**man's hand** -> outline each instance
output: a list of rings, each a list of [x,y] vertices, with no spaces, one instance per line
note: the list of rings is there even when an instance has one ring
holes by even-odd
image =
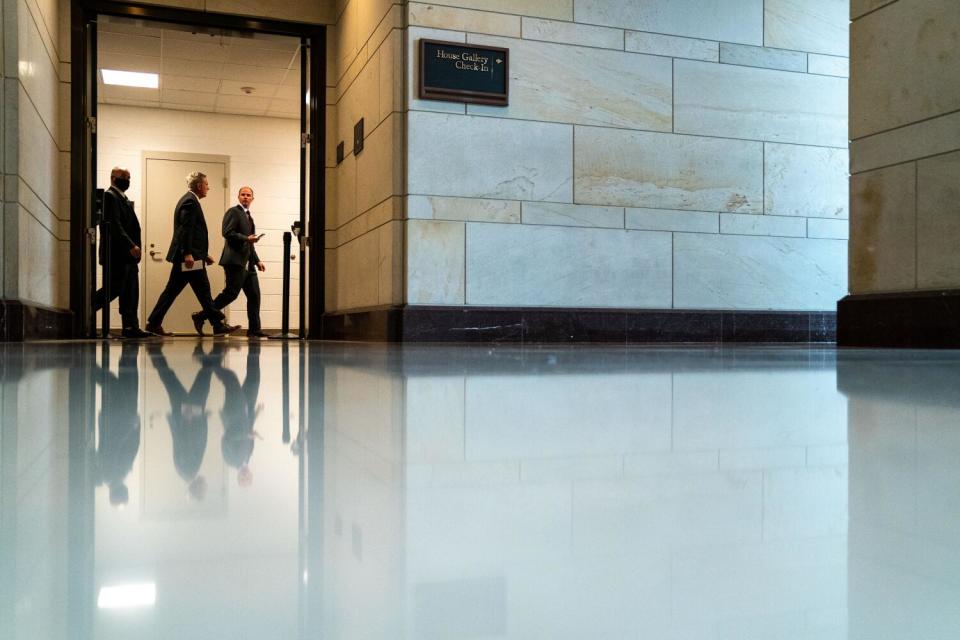
[[[184,264],[186,265],[187,269],[191,269],[192,268],[195,261],[192,255],[193,254],[184,254]]]
[[[209,255],[207,255],[205,259],[206,264],[208,265],[212,265],[216,262],[215,261],[213,257]]]
[[[264,263],[262,262],[258,262],[256,266],[257,270],[263,272],[264,272],[266,268]]]
[[[142,249],[138,246],[134,245],[130,250],[130,255],[136,259],[140,260],[142,253]]]
[[[251,234],[247,237],[247,241],[252,244],[258,242],[260,238],[256,235]]]

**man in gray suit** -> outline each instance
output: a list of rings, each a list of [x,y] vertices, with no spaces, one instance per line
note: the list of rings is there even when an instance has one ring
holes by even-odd
[[[221,310],[234,301],[242,290],[247,298],[248,336],[261,338],[267,335],[262,332],[260,320],[260,302],[261,298],[257,271],[265,271],[265,266],[257,254],[255,246],[259,239],[250,210],[254,197],[253,188],[244,185],[238,192],[238,204],[228,209],[225,213],[222,225],[222,235],[226,239],[219,263],[225,269],[225,289],[214,299],[214,307]],[[194,314],[194,322],[200,322],[202,327],[202,318],[198,318],[198,314]]]
[[[234,332],[240,327],[223,324],[224,314],[214,307],[209,281],[205,266],[213,264],[214,260],[208,253],[209,245],[208,231],[200,201],[210,191],[206,175],[196,171],[188,176],[188,192],[181,197],[175,208],[173,237],[166,259],[172,266],[170,277],[153,310],[148,318],[147,331],[165,336],[172,335],[162,329],[162,321],[167,312],[183,289],[189,284],[201,305],[203,317],[211,320],[215,336]],[[194,267],[197,262],[201,263],[200,268]]]

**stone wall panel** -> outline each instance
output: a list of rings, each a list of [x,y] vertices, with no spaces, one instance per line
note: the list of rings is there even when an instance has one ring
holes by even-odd
[[[575,183],[577,203],[648,208],[761,213],[763,205],[762,164],[762,143],[588,127],[576,127]]]

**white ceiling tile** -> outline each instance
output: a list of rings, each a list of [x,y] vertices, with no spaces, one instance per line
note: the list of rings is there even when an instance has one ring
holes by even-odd
[[[208,29],[199,26],[191,25],[185,25],[165,24],[163,30],[163,38],[166,40],[179,40],[184,42],[197,43],[203,43],[214,42],[223,43],[228,46],[232,39],[224,30],[212,28]]]
[[[161,56],[160,38],[139,36],[127,34],[106,32],[99,34],[98,45],[98,51],[105,53],[109,52],[118,54],[157,57]]]
[[[226,61],[233,64],[254,66],[261,67],[271,67],[283,69],[287,69],[293,61],[294,51],[282,51],[263,49],[258,49],[251,46],[235,45],[230,48],[229,56]]]
[[[216,102],[217,110],[226,109],[249,111],[264,111],[270,106],[270,99],[251,96],[218,95]]]
[[[298,102],[300,98],[300,86],[279,86],[274,96],[274,97]]]
[[[217,92],[219,88],[219,82],[211,79],[174,75],[169,75],[165,74],[160,76],[160,83],[161,89],[166,89],[210,93],[212,94]]]
[[[286,71],[282,69],[274,69],[263,67],[244,66],[228,64],[224,64],[220,77],[225,80],[233,80],[253,84],[258,83],[280,84]]]
[[[191,91],[186,91],[165,89],[161,93],[161,101],[167,103],[194,105],[208,109],[212,109],[215,106],[216,94]]]
[[[275,99],[270,102],[269,112],[286,116],[299,118],[300,114],[299,100],[293,100]]]
[[[265,49],[286,50],[292,51],[298,47],[300,43],[298,38],[272,34],[258,33],[254,33],[252,40],[257,47]]]
[[[159,90],[155,89],[109,85],[103,85],[99,92],[105,99],[117,99],[140,100],[159,100]]]
[[[227,60],[230,49],[229,45],[222,45],[212,41],[200,41],[196,42],[164,38],[163,43],[163,57],[210,62],[223,62]]]
[[[176,75],[188,77],[196,77],[209,79],[217,86],[224,66],[220,63],[169,58],[163,57],[163,73],[166,75]]]
[[[267,98],[271,98],[277,93],[278,85],[263,83],[255,83],[247,84],[243,82],[228,80],[222,80],[220,86],[218,93],[225,95],[229,95],[244,96],[249,95],[253,97]],[[245,87],[253,88],[253,92],[249,94],[242,89]]]
[[[98,56],[98,64],[100,69],[111,69],[140,72],[155,73],[159,73],[161,69],[161,57],[131,55],[109,52],[105,52]]]
[[[125,33],[140,36],[161,37],[161,28],[154,26],[156,23],[110,16],[106,15],[100,15],[97,24],[98,35],[105,32],[116,33]]]
[[[99,26],[98,60],[100,68],[159,73],[161,91],[99,85],[101,103],[263,116],[269,111],[272,117],[299,118],[300,64],[299,39],[287,36],[231,32],[167,25],[159,29],[148,22],[102,16]],[[245,86],[254,87],[254,93],[247,95],[240,90]]]

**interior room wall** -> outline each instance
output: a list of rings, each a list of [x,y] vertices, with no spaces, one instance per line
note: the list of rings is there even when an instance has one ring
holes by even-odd
[[[255,200],[251,208],[258,230],[267,234],[256,247],[267,269],[259,275],[262,294],[261,319],[265,329],[281,328],[283,251],[282,235],[299,216],[299,120],[282,118],[257,117],[112,105],[99,105],[97,186],[104,188],[109,186],[109,173],[113,166],[127,167],[133,173],[128,196],[136,203],[137,212],[143,226],[142,187],[143,151],[165,151],[230,156],[228,190],[231,205],[240,186],[251,185],[255,191]],[[298,265],[294,261],[291,265],[291,328],[298,325]],[[246,299],[242,294],[228,309],[228,321],[246,326]],[[219,230],[223,211],[205,208],[208,225],[214,231]],[[148,314],[156,300],[143,300],[143,274],[141,270],[141,298]],[[112,326],[119,326],[119,314],[114,304]],[[186,192],[185,183],[175,187]]]
[[[337,3],[336,25],[329,38],[327,80],[327,207],[326,223],[327,311],[335,311],[398,304],[403,303],[403,224],[404,120],[402,112],[403,54],[403,3],[384,0],[342,0]],[[364,149],[354,155],[354,127],[361,118],[364,122]],[[337,163],[337,145],[344,142],[345,158]]]
[[[849,289],[852,294],[951,289],[960,288],[960,139],[960,86],[954,80],[960,72],[960,55],[957,48],[960,14],[954,0],[853,0],[851,8],[851,140],[851,223]]]
[[[501,2],[482,0],[438,0],[407,4],[409,28],[407,55],[407,192],[406,301],[413,305],[457,305],[730,309],[831,310],[846,290],[847,187],[847,6],[836,0],[747,0],[703,3],[698,0],[581,0]],[[421,37],[510,48],[510,105],[506,108],[419,100],[416,95],[417,45]]]

